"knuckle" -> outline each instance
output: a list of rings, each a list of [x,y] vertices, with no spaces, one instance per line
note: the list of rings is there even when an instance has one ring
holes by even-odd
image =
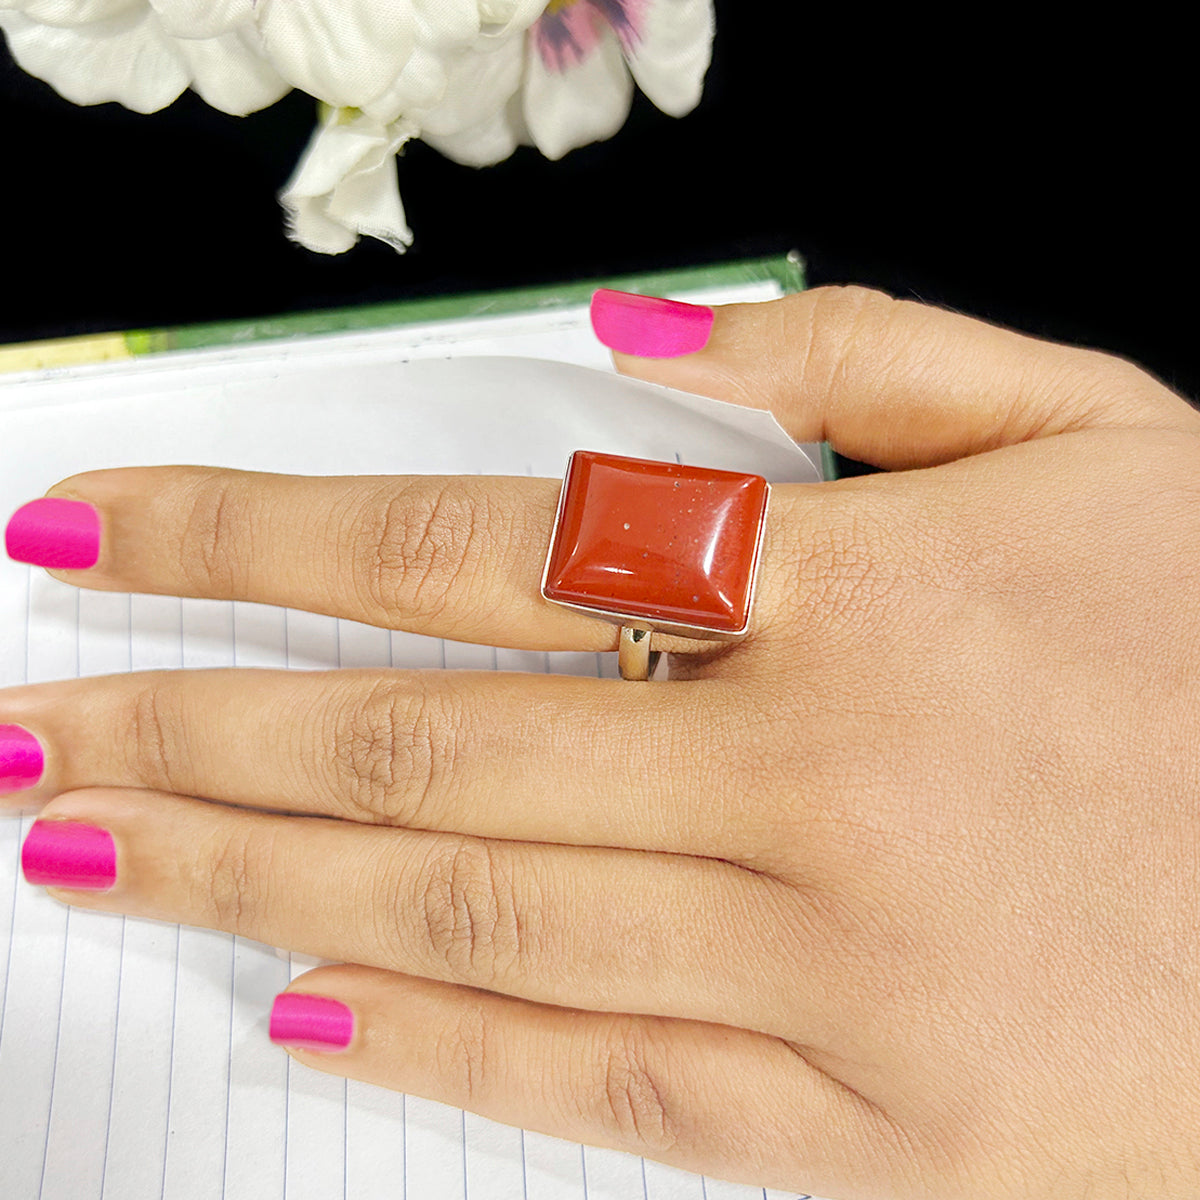
[[[1099,350],[1071,347],[1062,354],[1063,384],[1061,391],[1063,405],[1070,404],[1077,424],[1112,421],[1122,424],[1143,422],[1151,415],[1175,418],[1187,410],[1188,405],[1145,370],[1130,360]]]
[[[255,934],[262,922],[271,870],[271,850],[269,840],[265,841],[253,829],[235,828],[217,836],[205,860],[206,869],[197,872],[193,885],[201,893],[194,898],[194,910],[210,912],[214,927],[237,934]]]
[[[451,978],[486,987],[495,982],[511,980],[513,969],[524,956],[522,923],[517,915],[512,878],[505,864],[508,857],[483,839],[463,838],[431,852],[422,867],[417,908],[421,932],[433,960],[447,969]]]
[[[441,794],[443,781],[452,773],[460,731],[458,707],[443,689],[432,688],[417,677],[376,681],[364,690],[356,683],[352,697],[339,711],[330,734],[332,761],[336,775],[337,794],[344,798],[352,816],[413,828],[431,828],[433,802]]]
[[[824,523],[809,532],[805,540],[793,591],[797,605],[824,620],[853,621],[858,625],[875,623],[889,606],[886,602],[903,586],[901,568],[887,548],[888,536],[882,519],[865,511],[845,512],[837,522]]]
[[[481,536],[493,519],[485,492],[466,489],[454,482],[429,480],[407,486],[362,521],[353,542],[355,559],[353,576],[362,582],[369,606],[385,615],[386,621],[399,627],[425,623],[443,615],[452,604],[459,605],[464,590],[469,594],[473,579],[477,576],[485,539]]]
[[[645,1024],[625,1023],[606,1048],[601,1062],[594,1096],[596,1109],[594,1115],[604,1132],[620,1144],[638,1148],[654,1155],[667,1154],[681,1142],[680,1119],[670,1102],[663,1057]]]
[[[491,1080],[490,1030],[485,1014],[485,1002],[467,997],[454,1018],[435,1044],[433,1054],[436,1074],[448,1087],[458,1106],[470,1109],[486,1102]]]
[[[805,386],[829,388],[831,384],[842,383],[849,374],[852,365],[865,347],[877,344],[891,322],[902,309],[902,302],[880,291],[855,285],[818,288],[808,294],[802,293],[791,302],[796,310],[803,314],[803,326],[798,337],[789,340],[798,347],[801,365],[800,375]]]
[[[176,763],[189,761],[186,746],[187,729],[180,690],[170,681],[159,678],[153,678],[136,691],[129,716],[131,736],[121,740],[130,758],[129,766],[133,776],[147,786],[173,792],[188,792],[186,781],[180,779]]]
[[[859,285],[834,285],[814,289],[811,294],[813,302],[814,325],[822,329],[832,331],[846,331],[859,327],[864,320],[885,320],[901,302],[883,291]]]
[[[178,557],[184,577],[191,590],[204,595],[231,596],[241,594],[247,555],[242,554],[239,546],[250,515],[247,491],[236,483],[234,475],[224,471],[203,472],[192,487],[184,527],[184,552]]]

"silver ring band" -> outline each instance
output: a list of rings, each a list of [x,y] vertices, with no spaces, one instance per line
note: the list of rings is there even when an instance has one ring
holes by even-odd
[[[660,654],[651,650],[652,630],[645,628],[627,625],[621,627],[618,654],[618,663],[621,679],[633,681],[646,681],[653,675]]]

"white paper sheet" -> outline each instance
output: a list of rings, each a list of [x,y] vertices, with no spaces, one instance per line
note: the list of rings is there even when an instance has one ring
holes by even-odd
[[[785,1194],[732,1185],[504,1126],[444,1106],[307,1071],[267,1041],[266,1020],[274,996],[304,964],[259,944],[213,932],[66,908],[19,879],[19,846],[31,818],[0,820],[0,1196],[5,1200],[139,1200],[143,1197],[314,1200],[484,1200],[785,1200]],[[607,357],[590,339],[583,310],[541,318],[520,317],[162,357],[132,364],[81,368],[0,383],[0,514],[6,515],[64,475],[99,466],[191,462],[308,473],[498,473],[560,476],[569,450],[582,447],[760,471],[772,479],[813,480],[817,471],[769,419],[563,365],[483,358],[446,361],[444,355],[534,353],[602,365]],[[429,640],[299,612],[249,604],[74,591],[33,568],[0,561],[0,685],[163,667],[250,665],[281,668],[397,665],[615,674],[608,655],[527,653]]]

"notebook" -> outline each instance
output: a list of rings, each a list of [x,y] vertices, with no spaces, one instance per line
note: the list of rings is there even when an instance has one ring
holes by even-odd
[[[0,819],[0,1196],[7,1200],[139,1200],[143,1197],[312,1200],[799,1200],[802,1194],[735,1185],[502,1125],[436,1103],[318,1074],[293,1062],[267,1039],[266,1022],[273,996],[312,963],[241,937],[64,907],[19,878],[19,846],[32,817]],[[364,310],[252,325],[122,335],[0,352],[0,444],[5,447],[0,506],[4,516],[66,474],[101,466],[189,461],[308,473],[473,472],[560,476],[569,450],[581,447],[759,471],[776,480],[815,480],[821,474],[817,447],[796,448],[769,418],[616,378],[587,326],[587,286],[512,297],[477,297],[457,307]],[[530,653],[428,639],[289,610],[239,603],[75,591],[31,567],[0,563],[0,685],[146,669],[243,665],[287,669],[390,665],[615,675],[612,655]],[[776,296],[795,275],[755,267],[611,284],[708,303]]]

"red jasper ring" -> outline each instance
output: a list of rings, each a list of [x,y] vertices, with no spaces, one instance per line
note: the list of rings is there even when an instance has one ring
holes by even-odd
[[[732,640],[744,636],[749,626],[769,492],[768,483],[760,476],[675,463],[644,460],[580,450],[570,456],[541,585],[543,598],[621,625],[619,668],[624,679],[645,680],[652,674],[657,656],[651,652],[651,635],[656,632],[713,640]]]

